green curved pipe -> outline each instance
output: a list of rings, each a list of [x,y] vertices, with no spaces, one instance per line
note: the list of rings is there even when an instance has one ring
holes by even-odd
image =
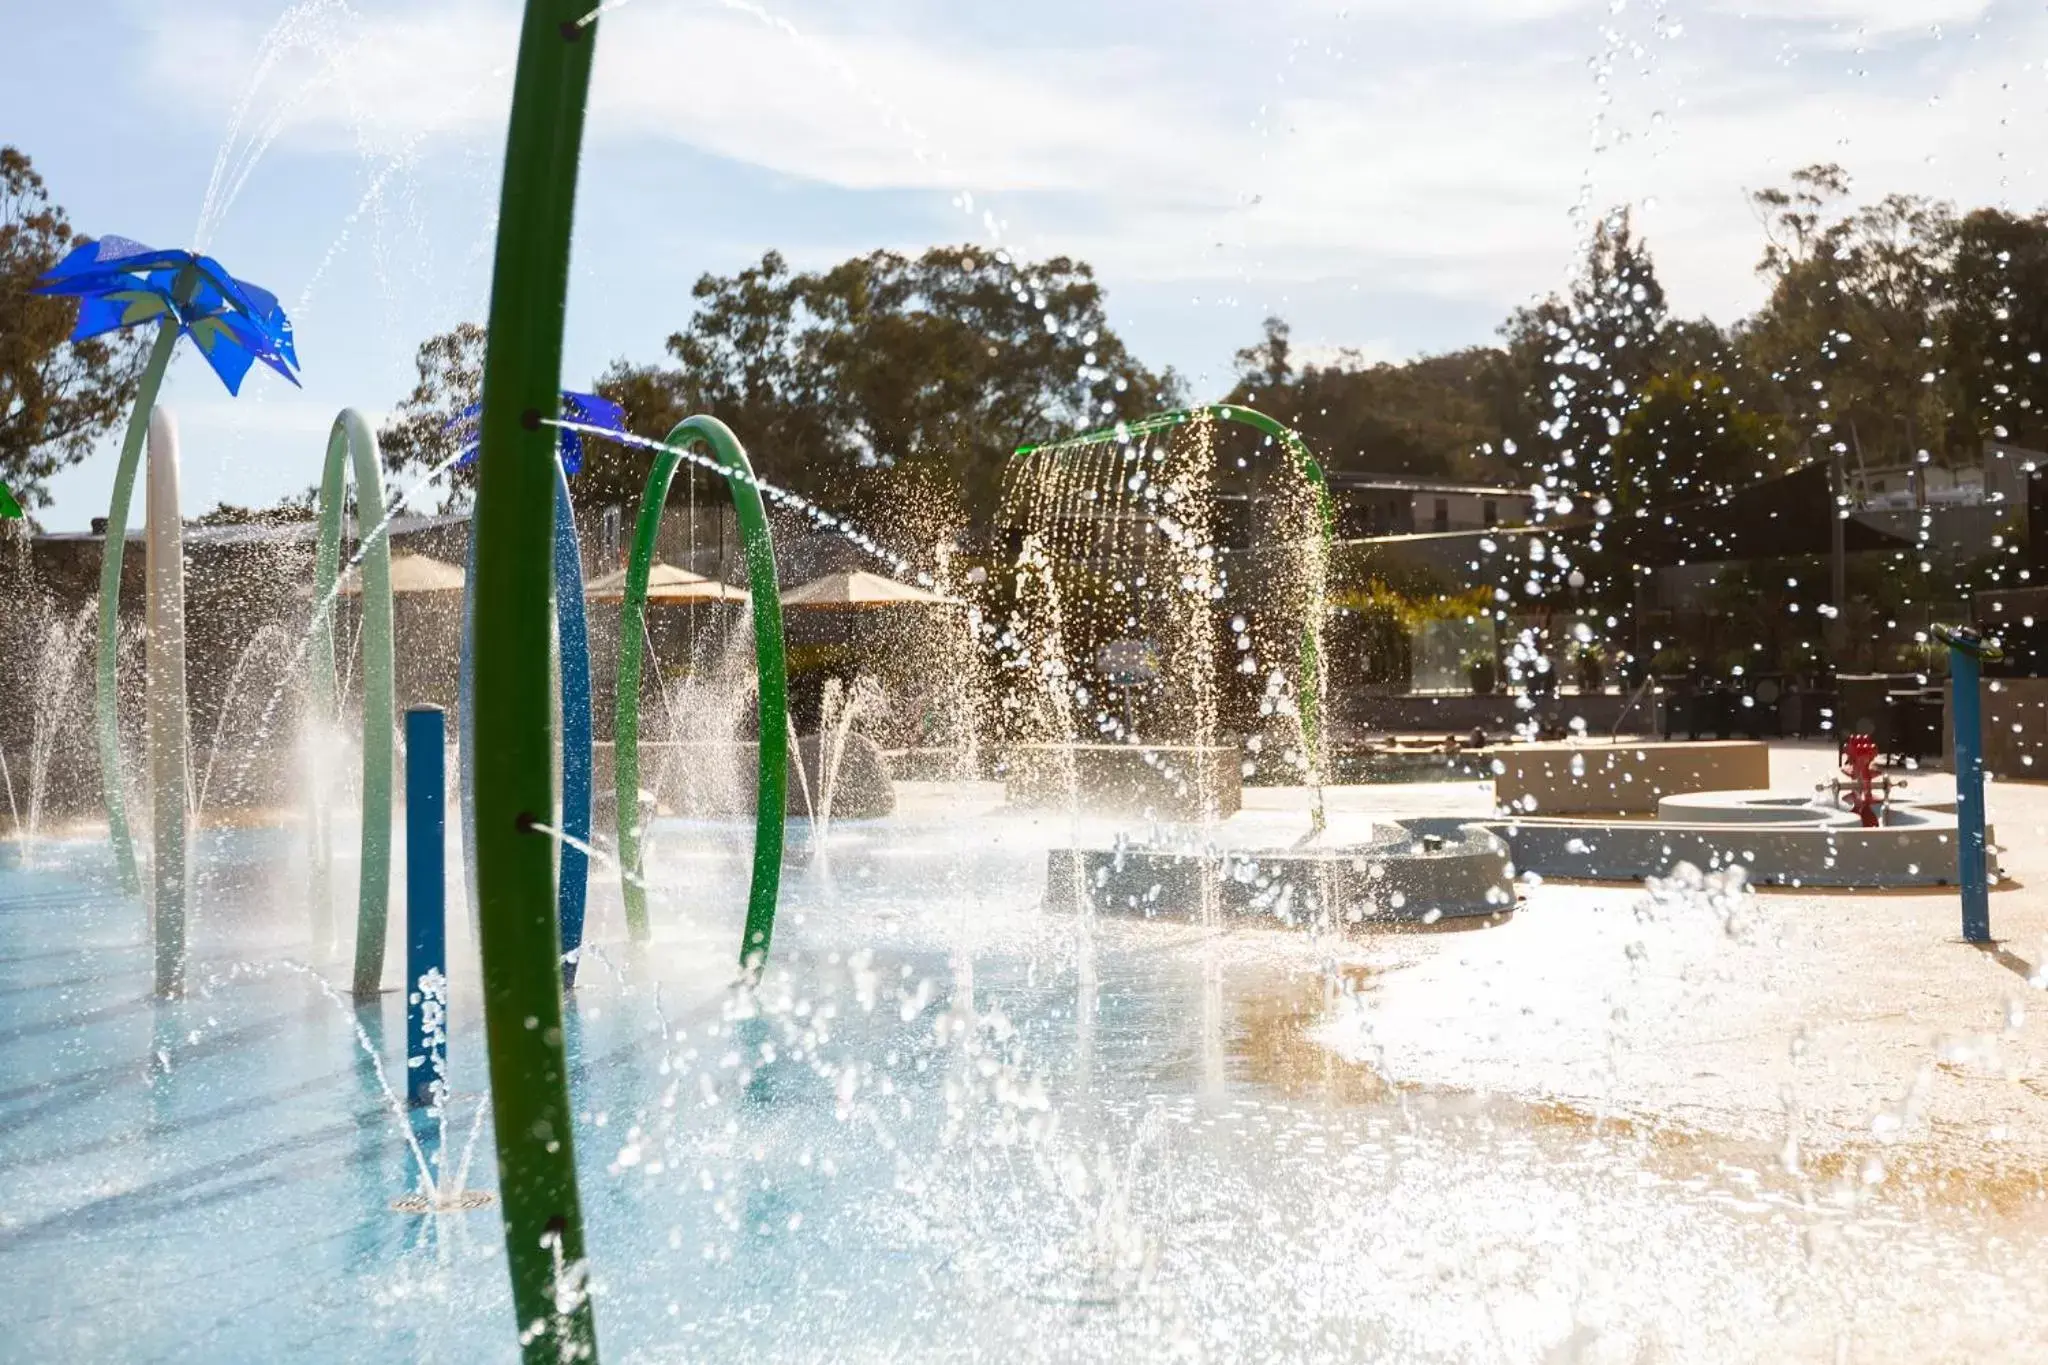
[[[1335,534],[1335,508],[1324,471],[1296,430],[1265,413],[1237,404],[1210,404],[1188,409],[1171,410],[1056,441],[1017,447],[1011,458],[1157,433],[1205,420],[1225,421],[1251,428],[1277,440],[1298,473],[1314,490],[1317,503],[1319,543],[1317,561],[1311,565],[1297,665],[1297,694],[1310,784],[1315,791],[1312,818],[1315,833],[1326,827],[1322,790],[1326,759],[1321,708],[1323,692],[1322,641],[1328,565]]]
[[[556,430],[545,424],[560,408],[562,338],[580,147],[598,22],[591,0],[527,0],[516,62],[495,248],[482,398],[481,449],[475,516],[474,724],[478,921],[492,1108],[508,1266],[523,1357],[528,1365],[597,1360],[597,1335],[589,1291],[566,1059],[553,841],[531,828],[552,812],[554,800],[549,588],[553,575]]]
[[[385,953],[392,843],[391,813],[396,719],[391,571],[379,453],[374,432],[360,411],[344,408],[331,427],[319,497],[319,535],[315,566],[315,631],[310,674],[314,708],[322,718],[336,715],[338,692],[332,623],[339,579],[346,477],[352,461],[356,495],[356,529],[361,548],[364,677],[362,810],[358,904],[353,989],[358,1000],[374,996],[380,989]],[[330,875],[324,811],[317,815],[312,839],[315,889],[313,913],[316,946],[331,941],[331,909],[326,901]]]
[[[108,815],[110,837],[123,890],[131,896],[140,894],[141,883],[128,820],[121,764],[118,710],[118,639],[120,592],[129,516],[136,476],[151,414],[180,331],[175,316],[168,316],[160,325],[142,376],[125,435],[112,489],[102,553],[96,683],[96,722],[104,804]]]
[[[645,888],[639,877],[642,849],[639,824],[639,721],[642,668],[645,650],[645,602],[664,503],[675,472],[691,444],[708,445],[731,489],[747,564],[755,633],[759,727],[755,848],[741,963],[744,973],[756,975],[768,954],[779,892],[787,793],[787,691],[786,658],[772,536],[759,485],[743,446],[721,421],[702,415],[686,419],[671,431],[649,474],[638,515],[622,604],[615,723],[615,807],[620,865],[632,875],[622,878],[629,934],[638,942],[649,935]]]

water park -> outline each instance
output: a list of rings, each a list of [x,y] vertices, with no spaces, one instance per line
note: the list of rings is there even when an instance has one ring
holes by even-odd
[[[1574,373],[1538,409],[1562,457],[1518,484],[1494,442],[1457,476],[1371,467],[1320,422],[1388,366],[1291,360],[1280,325],[1208,402],[1133,363],[1006,249],[923,257],[922,308],[949,287],[970,341],[883,353],[882,278],[763,266],[698,294],[669,389],[621,361],[588,386],[571,360],[590,238],[578,187],[616,162],[584,133],[604,107],[599,33],[641,6],[524,0],[493,171],[486,322],[421,349],[421,401],[324,408],[296,443],[326,320],[209,255],[82,226],[23,278],[16,318],[52,318],[79,387],[102,382],[104,442],[68,462],[112,484],[88,531],[44,526],[56,465],[10,464],[0,515],[0,1253],[12,1350],[45,1361],[1212,1359],[1463,1361],[2033,1360],[2048,1340],[2048,953],[2048,790],[2030,769],[2048,725],[2048,471],[2003,424],[1941,495],[1924,457],[1896,507],[1864,452],[1697,380],[1587,381],[1644,295],[1625,216],[1588,227],[1590,284],[1529,325]],[[710,373],[812,363],[951,433],[987,417],[997,455],[964,465],[808,386],[817,419]],[[194,516],[206,432],[259,428],[291,511]],[[1009,348],[1055,347],[1078,402],[1001,407],[980,355],[999,307],[1025,319]],[[289,63],[336,16],[299,5],[260,50]],[[837,334],[731,313],[785,287]],[[1902,608],[1878,584],[1968,563]],[[1787,264],[1779,304],[1847,244]],[[58,398],[0,392],[48,432]],[[735,18],[801,46],[790,21],[732,6]],[[1732,475],[1731,433],[1756,437],[1755,470]],[[1950,516],[1983,555],[1936,549]],[[1943,219],[1956,275],[1975,238]],[[947,522],[936,469],[972,511]]]

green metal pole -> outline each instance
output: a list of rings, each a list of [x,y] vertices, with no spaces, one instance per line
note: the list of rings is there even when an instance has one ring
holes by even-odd
[[[757,975],[768,954],[778,898],[786,818],[788,747],[786,656],[772,534],[757,478],[742,444],[722,421],[699,414],[675,426],[651,469],[637,521],[622,606],[615,729],[615,808],[621,865],[633,875],[623,879],[629,933],[640,942],[648,937],[645,889],[639,882],[641,843],[639,832],[639,699],[645,644],[645,600],[666,493],[685,450],[698,442],[710,447],[732,494],[748,570],[755,633],[759,727],[755,848],[741,958],[743,973]]]
[[[320,531],[315,568],[316,627],[312,664],[314,706],[322,717],[335,714],[338,693],[332,627],[339,575],[345,472],[352,466],[356,492],[356,525],[361,561],[364,672],[362,810],[358,910],[352,993],[360,1000],[374,996],[380,989],[385,955],[392,848],[392,797],[396,722],[393,601],[388,530],[385,517],[380,458],[374,432],[360,411],[344,408],[331,427],[320,493]],[[324,829],[315,828],[315,943],[330,912],[317,898],[328,889]]]
[[[626,922],[631,940],[646,942],[650,935],[643,871],[639,803],[640,781],[640,701],[645,650],[645,599],[667,493],[683,454],[669,449],[657,454],[649,474],[638,514],[621,607],[614,733],[615,823]]]
[[[531,1365],[596,1360],[598,1343],[588,1286],[567,1074],[553,844],[531,827],[553,811],[553,732],[549,659],[556,430],[544,423],[559,410],[561,353],[578,161],[597,24],[590,0],[527,0],[516,67],[496,241],[482,403],[480,469],[475,517],[474,725],[480,946],[494,1126],[511,1285],[524,1358]]]
[[[127,814],[121,763],[118,709],[118,638],[120,594],[127,527],[136,475],[152,411],[179,334],[177,319],[168,316],[160,326],[143,372],[115,474],[102,553],[96,688],[96,714],[103,797],[109,820],[109,832],[122,886],[127,895],[139,895],[141,884]]]
[[[313,770],[307,792],[310,887],[310,928],[316,958],[324,959],[333,946],[332,873],[333,850],[329,803],[332,776],[327,763],[327,731],[338,719],[338,688],[332,620],[340,569],[347,467],[331,431],[317,500],[318,526],[313,591],[315,617],[309,663],[309,697],[311,716]]]

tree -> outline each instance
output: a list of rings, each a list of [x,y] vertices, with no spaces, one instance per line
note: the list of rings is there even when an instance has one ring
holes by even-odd
[[[417,384],[378,433],[380,452],[387,470],[419,475],[455,457],[476,438],[476,425],[463,414],[481,402],[483,367],[488,335],[485,326],[463,323],[422,343],[416,354]],[[569,477],[576,502],[594,506],[626,503],[638,497],[645,475],[646,453],[603,438],[585,438],[580,472]],[[467,506],[478,479],[474,461],[453,467],[441,476],[448,491],[444,507]]]
[[[1616,209],[1597,225],[1580,272],[1566,298],[1553,297],[1513,314],[1504,329],[1510,351],[1535,378],[1531,397],[1550,412],[1538,429],[1545,441],[1536,458],[1545,485],[1576,506],[1591,506],[1615,489],[1612,445],[1637,397],[1662,360],[1669,311],[1647,246],[1635,237],[1627,209]]]
[[[487,330],[480,324],[465,322],[422,343],[416,354],[417,384],[378,433],[379,451],[387,470],[424,472],[456,456],[462,448],[464,411],[480,403]],[[448,505],[466,505],[476,483],[475,463],[447,471]]]
[[[1956,230],[1950,206],[1914,196],[1892,195],[1861,209],[1842,209],[1851,182],[1839,166],[1818,164],[1794,173],[1790,189],[1768,189],[1751,196],[1765,222],[1767,245],[1758,270],[1773,283],[1768,301],[1744,331],[1742,346],[1754,368],[1771,376],[1782,415],[1818,450],[1868,466],[1906,463],[1947,453],[1949,420],[1956,407],[1956,385],[1943,343],[1947,261]]]
[[[1774,471],[1776,455],[1786,443],[1779,421],[1742,403],[1719,373],[1678,371],[1662,373],[1648,380],[1614,440],[1611,458],[1615,473],[1611,500],[1620,516],[1655,504],[1725,496],[1737,486]]]
[[[2048,213],[2023,217],[1994,209],[1979,209],[1964,216],[1955,228],[1947,285],[1949,305],[1942,338],[1956,386],[1958,405],[1955,439],[1969,446],[1990,438],[2038,448],[2048,447],[2048,313]]]
[[[26,507],[48,505],[47,480],[57,472],[88,457],[98,439],[124,419],[137,382],[145,342],[137,334],[124,332],[72,344],[67,339],[76,315],[73,302],[31,294],[38,278],[80,239],[25,154],[11,146],[0,146],[0,478]]]
[[[1238,376],[1238,389],[1247,404],[1273,404],[1295,377],[1291,357],[1290,326],[1276,315],[1264,319],[1261,341],[1239,350],[1234,357]]]
[[[1296,428],[1321,459],[1333,469],[1361,473],[1498,481],[1514,472],[1509,452],[1516,448],[1500,402],[1505,355],[1495,349],[1479,347],[1398,363],[1367,363],[1354,352],[1341,352],[1335,364],[1294,369],[1288,324],[1278,317],[1264,320],[1262,340],[1236,353],[1237,382],[1226,401],[1256,407]]]
[[[958,488],[975,519],[985,522],[997,510],[1003,466],[1015,447],[1142,415],[1175,402],[1179,389],[1172,373],[1154,374],[1138,363],[1107,324],[1101,289],[1088,265],[1061,257],[1031,264],[974,246],[933,248],[915,259],[881,250],[820,272],[794,273],[775,251],[732,277],[705,275],[693,287],[698,311],[667,343],[676,367],[613,366],[599,391],[626,403],[635,431],[695,411],[720,416],[742,437],[763,477],[835,508],[854,510],[888,501],[900,468],[933,476],[910,483]]]

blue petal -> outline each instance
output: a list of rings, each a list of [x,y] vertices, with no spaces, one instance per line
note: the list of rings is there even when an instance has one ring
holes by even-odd
[[[625,429],[625,411],[620,404],[595,394],[564,390],[564,415],[587,426],[595,426],[623,433]]]
[[[178,251],[155,251],[124,239],[107,238],[77,247],[40,279],[38,292],[68,294],[86,294],[110,288],[131,287],[136,276],[159,269],[176,270],[192,259],[189,253]]]
[[[77,320],[69,339],[75,342],[121,329],[131,325],[127,317],[130,300],[101,295],[81,299]]]
[[[187,331],[231,395],[238,395],[240,386],[254,359],[250,350],[241,344],[230,329],[224,327],[203,329],[195,333],[188,326]]]
[[[200,344],[198,353],[205,357],[232,396],[242,394],[242,378],[250,372],[250,365],[257,359],[223,334],[214,334],[213,344]]]

